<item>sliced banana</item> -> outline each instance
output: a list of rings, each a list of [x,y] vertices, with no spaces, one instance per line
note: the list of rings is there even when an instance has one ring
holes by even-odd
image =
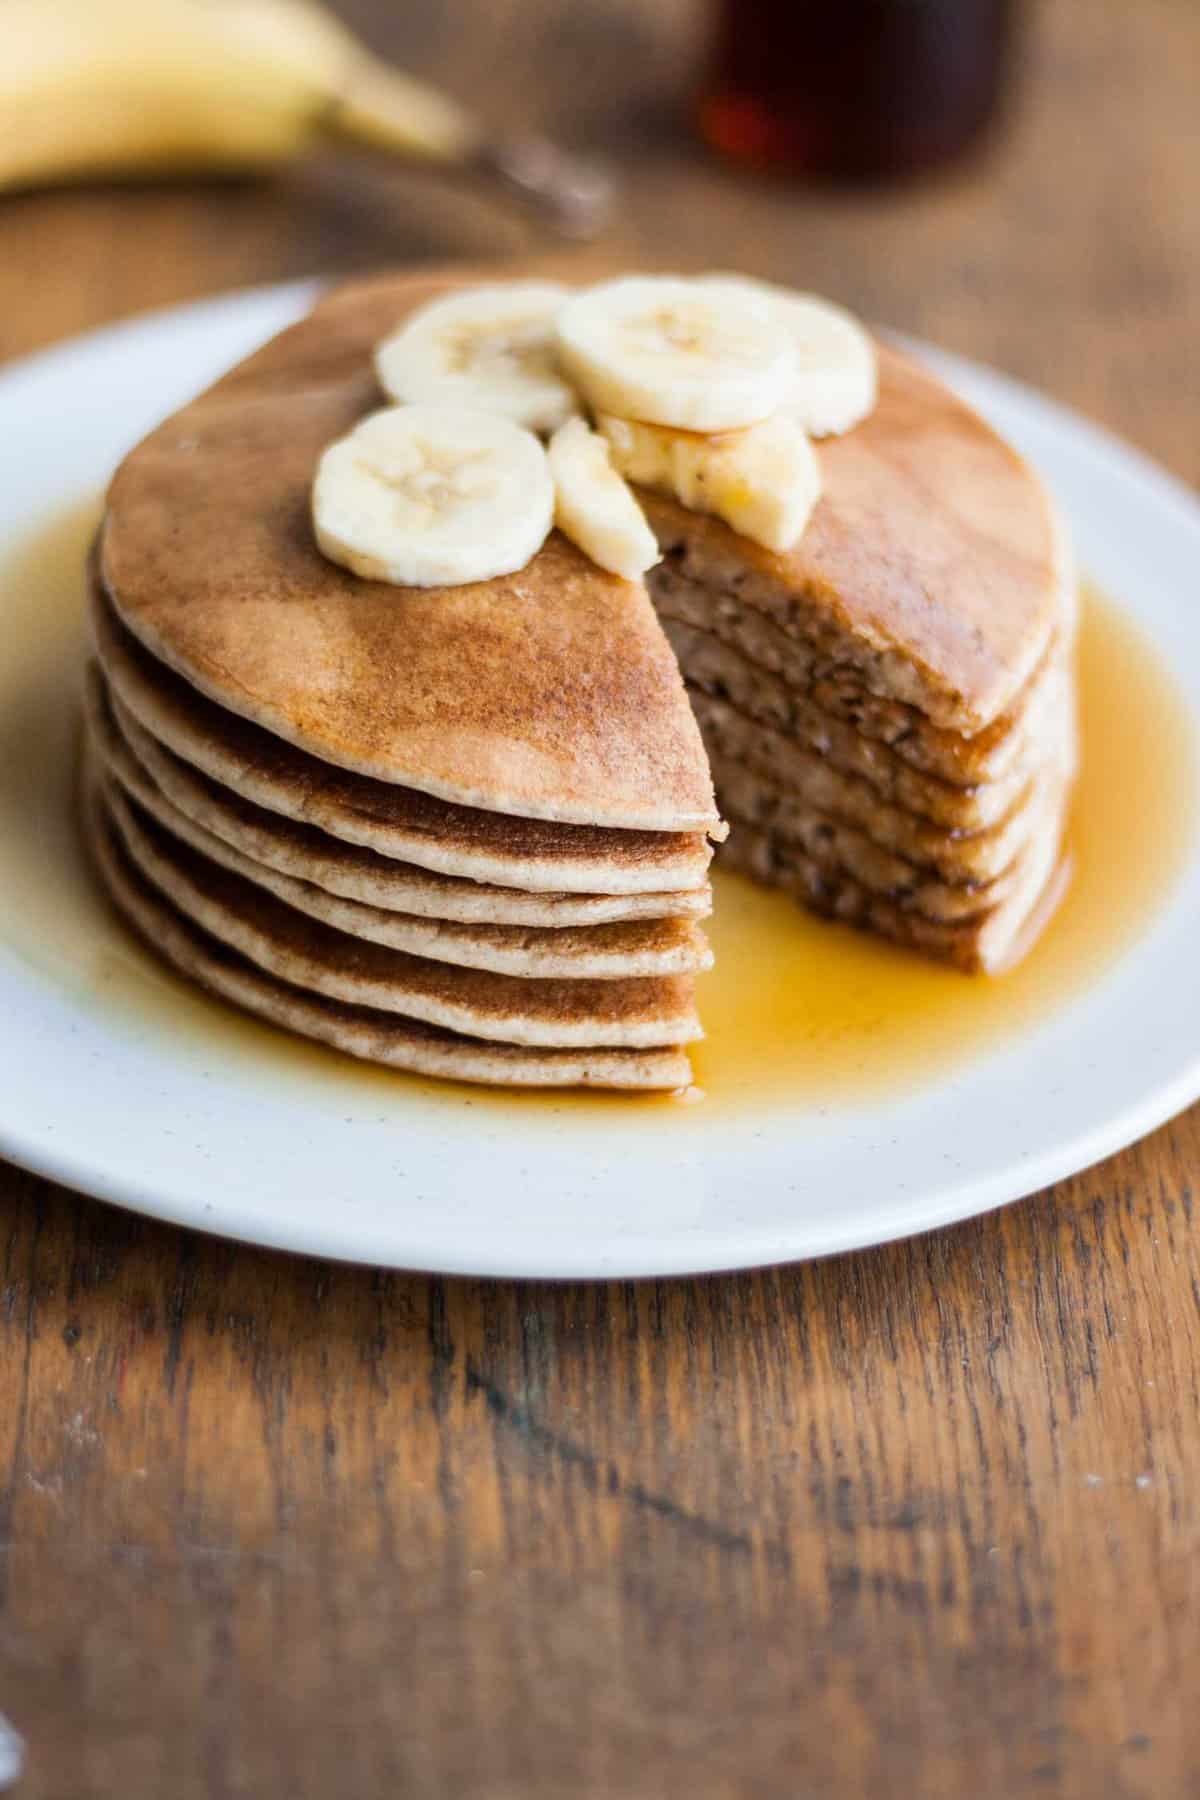
[[[608,442],[577,417],[561,426],[550,441],[547,454],[556,494],[555,519],[558,528],[600,566],[627,579],[635,579],[660,559],[656,538],[628,485],[612,467]]]
[[[780,414],[742,431],[715,436],[699,436],[600,414],[596,424],[611,445],[614,466],[631,481],[672,495],[689,509],[721,517],[739,533],[778,553],[794,548],[802,536],[821,491],[821,468],[810,441],[795,420]]]
[[[447,404],[501,415],[533,431],[550,432],[579,410],[575,394],[558,369],[553,323],[570,291],[556,283],[528,282],[472,288],[440,298],[419,309],[376,348],[375,359],[378,378],[386,393],[397,402]]]
[[[732,275],[716,275],[697,278],[706,290],[757,309],[760,317],[773,319],[791,338],[797,359],[794,383],[784,408],[811,436],[819,437],[844,433],[866,418],[874,409],[879,385],[876,346],[858,321],[847,310],[815,296]]]
[[[553,523],[554,491],[544,448],[533,434],[495,415],[448,407],[415,405],[377,411],[322,454],[313,486],[312,515],[318,544],[325,556],[365,578],[416,587],[449,586],[484,580],[523,568],[543,543]]]
[[[703,433],[747,427],[769,416],[789,394],[796,369],[795,351],[785,330],[763,310],[738,297],[677,277],[627,277],[596,286],[567,300],[556,320],[560,362],[593,407],[616,415]]]

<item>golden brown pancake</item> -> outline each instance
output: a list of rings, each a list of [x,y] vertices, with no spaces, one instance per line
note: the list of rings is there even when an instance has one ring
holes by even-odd
[[[280,874],[366,906],[430,919],[479,924],[569,928],[636,920],[703,919],[712,911],[710,885],[672,893],[609,895],[529,893],[434,873],[341,841],[240,799],[156,743],[127,713],[123,731],[117,724],[99,668],[92,664],[85,685],[85,720],[88,734],[109,773],[153,814],[159,806],[170,808],[163,821],[181,835],[181,821],[226,843],[237,853]]]
[[[869,691],[915,704],[936,726],[976,733],[1006,711],[1040,661],[1073,581],[1068,545],[1047,493],[1033,470],[976,413],[912,358],[881,344],[878,405],[852,432],[818,443],[824,492],[801,543],[781,556],[738,536],[720,520],[688,511],[662,496],[642,495],[664,546],[703,567],[703,578],[716,588],[729,569],[743,598],[814,642],[822,641],[872,674]],[[315,316],[329,329],[331,349],[357,333],[368,342],[445,288],[522,274],[512,266],[502,270],[447,270],[381,276],[344,285],[326,296]],[[293,354],[284,334],[242,367],[255,386],[287,378]]]
[[[1069,659],[1077,607],[1076,587],[1069,565],[1065,563],[1059,625],[1037,669],[1006,710],[982,730],[970,736],[935,725],[915,706],[869,691],[853,665],[825,653],[794,631],[785,630],[764,612],[743,604],[736,591],[682,573],[679,558],[669,555],[647,574],[647,582],[659,613],[672,639],[675,626],[705,633],[746,660],[758,678],[758,702],[773,723],[791,723],[807,708],[855,728],[869,746],[886,746],[914,768],[966,787],[1005,776],[1036,729],[1035,714],[1045,704],[1045,689]]]
[[[585,892],[654,892],[703,884],[712,852],[703,833],[644,832],[520,819],[439,800],[417,791],[348,772],[300,751],[277,736],[221,708],[153,658],[121,625],[102,596],[96,595],[91,613],[98,659],[110,684],[120,722],[128,711],[150,735],[224,787],[250,801],[345,840],[439,872],[530,890]]]
[[[1003,900],[976,917],[948,921],[930,918],[868,888],[847,873],[829,869],[793,843],[737,821],[723,860],[724,865],[790,894],[807,907],[823,915],[871,931],[907,948],[953,964],[966,973],[997,973],[1009,966],[1031,918],[1048,896],[1056,899],[1055,885],[1063,865],[1063,840],[1069,782],[1061,779],[1047,824],[1022,853],[1016,877]]]
[[[450,965],[357,939],[294,910],[260,887],[209,861],[143,816],[136,831],[126,834],[122,812],[106,807],[127,855],[144,879],[191,922],[279,980],[330,999],[405,1015],[467,1036],[549,1048],[675,1046],[701,1037],[690,979],[685,976],[642,977],[623,980],[527,979]]]
[[[717,792],[723,812],[739,832],[745,828],[766,832],[783,844],[804,854],[820,872],[830,877],[849,876],[871,892],[894,901],[901,908],[941,921],[973,918],[992,909],[1019,884],[1027,847],[1046,830],[1049,818],[1061,810],[1061,777],[1042,776],[1023,816],[1023,837],[1009,863],[997,873],[952,881],[875,843],[863,832],[786,795],[771,782],[734,763],[717,762]]]
[[[126,624],[150,651],[220,705],[338,767],[467,806],[530,818],[673,832],[704,830],[718,825],[704,753],[673,657],[643,586],[603,572],[557,532],[524,570],[486,582],[440,589],[404,589],[354,576],[319,553],[310,521],[310,486],[321,451],[382,401],[372,374],[371,348],[428,285],[399,277],[390,295],[366,296],[360,306],[324,305],[276,341],[266,362],[252,358],[153,433],[126,458],[111,484],[100,552],[103,581]]]
[[[1003,770],[975,780],[953,779],[915,765],[907,755],[905,741],[895,747],[863,730],[857,722],[828,710],[811,693],[793,688],[784,678],[760,667],[712,634],[669,619],[664,623],[689,684],[715,699],[724,700],[756,722],[776,730],[847,775],[864,780],[886,802],[916,812],[956,830],[981,829],[1010,810],[1041,761],[1072,674],[1061,647],[1035,677],[1036,694],[1022,712],[1020,726],[1010,734]]]
[[[153,850],[144,829],[149,822],[211,862],[260,886],[292,908],[349,935],[415,955],[460,966],[516,976],[603,979],[696,973],[712,966],[712,956],[702,932],[692,922],[667,919],[561,929],[451,922],[388,911],[331,895],[316,886],[266,868],[188,820],[151,788],[135,799],[119,777],[106,785],[106,805],[139,866],[146,867]]]
[[[340,292],[162,426],[126,459],[112,485],[102,547],[103,577],[128,626],[160,657],[220,703],[338,765],[465,804],[535,817],[682,831],[716,823],[702,753],[667,646],[641,588],[604,574],[555,533],[524,571],[486,583],[440,590],[403,590],[351,576],[319,555],[308,518],[309,487],[319,452],[379,401],[369,358],[373,344],[440,284],[405,274]],[[798,549],[780,556],[738,537],[721,522],[657,498],[649,502],[656,529],[711,581],[732,561],[744,599],[860,667],[872,691],[918,705],[936,724],[977,732],[1006,710],[1036,668],[1056,627],[1062,550],[1044,491],[1018,456],[931,375],[894,351],[882,349],[879,404],[858,429],[820,445],[824,495]]]
[[[149,947],[183,975],[228,1002],[267,1022],[361,1059],[399,1070],[438,1078],[500,1086],[561,1087],[579,1086],[634,1090],[672,1090],[687,1086],[692,1076],[687,1056],[681,1049],[540,1049],[478,1040],[396,1014],[341,1003],[288,986],[191,924],[138,874],[97,805],[89,806],[84,826],[96,867],[116,907]]]
[[[686,672],[689,692],[698,690],[719,705],[728,705],[754,725],[788,740],[801,762],[817,762],[831,777],[874,795],[879,804],[912,813],[958,834],[982,830],[1006,817],[1020,801],[1044,757],[1046,744],[1053,741],[1056,715],[1070,679],[1064,666],[1034,712],[1033,729],[1023,733],[1023,745],[1002,777],[966,786],[914,768],[891,749],[799,697],[789,696],[783,683],[759,670],[714,638],[685,626],[668,625],[668,633]]]
[[[1036,804],[1040,782],[1074,763],[1073,713],[1065,711],[1055,723],[1055,740],[1047,743],[1045,761],[1029,778],[1016,804],[999,820],[978,831],[959,833],[898,807],[883,804],[867,783],[848,777],[778,733],[747,718],[725,702],[694,692],[692,697],[719,780],[728,766],[746,769],[775,788],[782,812],[796,807],[806,816],[815,812],[861,831],[875,844],[916,865],[939,872],[948,883],[992,879],[1007,868],[1026,840],[1031,807]]]
[[[1061,528],[1044,488],[1024,462],[976,414],[915,362],[881,345],[879,401],[873,413],[850,433],[819,443],[823,493],[798,547],[780,555],[739,536],[719,519],[689,511],[671,498],[640,495],[668,560],[683,575],[736,599],[815,648],[825,661],[853,669],[870,693],[915,706],[935,725],[968,734],[983,730],[1010,708],[1040,662],[1061,620],[1070,564]]]

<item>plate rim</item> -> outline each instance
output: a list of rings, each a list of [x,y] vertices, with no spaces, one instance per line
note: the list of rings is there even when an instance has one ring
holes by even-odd
[[[895,1212],[885,1225],[874,1222],[798,1250],[779,1249],[775,1227],[740,1237],[745,1249],[727,1255],[692,1246],[685,1254],[659,1256],[653,1269],[644,1268],[644,1258],[633,1259],[584,1257],[578,1267],[540,1266],[525,1253],[508,1260],[494,1254],[480,1259],[443,1250],[409,1260],[378,1260],[362,1249],[350,1249],[323,1226],[292,1222],[289,1229],[241,1214],[226,1219],[217,1203],[206,1204],[200,1218],[191,1203],[103,1172],[98,1178],[83,1166],[83,1160],[42,1145],[25,1153],[0,1124],[0,1157],[27,1173],[134,1215],[232,1243],[352,1266],[446,1278],[551,1282],[673,1280],[742,1273],[853,1254],[908,1240],[979,1219],[1030,1198],[1057,1183],[1081,1175],[1138,1142],[1200,1100],[1200,1051],[1170,1085],[1161,1085],[1101,1125],[1027,1160],[1016,1189],[1003,1169],[939,1189],[934,1202]],[[758,1245],[759,1234],[775,1243]]]

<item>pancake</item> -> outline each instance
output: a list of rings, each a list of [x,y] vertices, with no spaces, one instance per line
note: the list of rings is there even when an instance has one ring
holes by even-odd
[[[150,652],[222,707],[340,768],[465,806],[533,819],[671,832],[719,827],[706,761],[674,659],[643,586],[604,572],[557,532],[517,574],[448,588],[407,589],[355,577],[320,554],[310,523],[310,487],[320,453],[380,403],[370,352],[407,309],[429,293],[429,282],[402,276],[382,294],[368,289],[360,304],[326,303],[276,340],[266,361],[252,357],[145,439],[123,462],[110,487],[100,546],[102,580],[126,625]]]
[[[904,763],[958,785],[971,786],[1003,777],[1024,747],[1026,729],[1034,735],[1033,708],[1043,701],[1050,678],[1069,658],[1076,623],[1077,589],[1069,559],[1063,558],[1063,578],[1057,602],[1058,626],[1037,669],[1006,710],[984,728],[969,735],[933,724],[916,706],[869,691],[856,668],[741,600],[738,576],[700,578],[699,570],[683,573],[683,547],[669,548],[662,561],[647,574],[647,584],[670,637],[674,624],[710,634],[746,659],[759,677],[757,700],[772,723],[786,724],[801,706],[810,705],[854,727],[865,739],[890,746]]]
[[[1045,489],[1023,460],[972,410],[912,359],[879,346],[879,399],[873,413],[852,431],[817,443],[823,492],[798,546],[778,554],[740,536],[718,518],[689,511],[675,500],[638,490],[665,556],[682,574],[766,617],[834,666],[852,669],[869,693],[916,707],[934,725],[971,736],[989,726],[1012,706],[1041,661],[1062,619],[1064,589],[1073,581],[1066,538]]]
[[[153,851],[145,827],[153,823],[206,859],[258,885],[294,909],[350,935],[436,961],[516,976],[603,979],[694,973],[712,967],[712,956],[701,930],[687,921],[666,920],[556,929],[449,922],[386,911],[332,895],[304,882],[263,867],[180,815],[152,789],[144,798],[133,798],[120,780],[108,784],[106,803],[134,860],[148,873]]]
[[[154,738],[227,789],[257,805],[391,857],[443,873],[527,890],[589,893],[654,892],[702,885],[712,853],[703,833],[673,833],[554,824],[453,805],[413,790],[353,774],[324,763],[217,705],[152,658],[120,624],[101,594],[95,593],[91,617],[97,655],[117,702]]]
[[[782,843],[804,853],[818,869],[832,877],[848,875],[872,892],[936,921],[974,918],[1006,899],[1019,880],[1025,845],[1044,828],[1048,811],[1060,805],[1058,780],[1040,782],[1025,817],[1025,840],[1006,867],[989,878],[946,881],[936,871],[912,863],[877,845],[864,833],[782,794],[774,785],[737,764],[720,762],[716,768],[718,797],[724,813],[739,829],[749,828],[770,833]]]
[[[560,1088],[573,1086],[656,1091],[684,1088],[691,1080],[690,1064],[682,1049],[536,1049],[469,1038],[401,1015],[348,1005],[307,993],[273,977],[191,924],[137,873],[97,805],[90,806],[84,828],[98,872],[117,909],[151,949],[183,975],[222,999],[267,1022],[362,1060],[429,1077],[492,1085]]]
[[[865,782],[846,776],[780,734],[745,718],[726,703],[694,691],[692,697],[718,778],[725,767],[746,768],[775,789],[782,814],[792,807],[803,818],[815,811],[860,831],[880,848],[937,873],[949,883],[989,880],[1002,873],[1021,849],[1027,835],[1028,808],[1036,802],[1040,775],[1073,760],[1073,729],[1069,716],[1055,721],[1055,742],[1047,744],[1043,770],[1028,780],[1018,802],[1003,819],[981,831],[958,834],[899,808],[884,805]]]
[[[438,920],[560,928],[656,919],[702,919],[711,912],[711,887],[659,894],[601,895],[529,893],[436,874],[334,839],[312,827],[298,824],[239,799],[159,745],[126,713],[119,728],[97,664],[88,669],[84,701],[86,729],[106,768],[130,794],[186,840],[185,821],[207,837],[216,837],[250,861],[364,906]]]
[[[829,710],[811,690],[797,689],[782,677],[758,665],[711,633],[668,618],[664,625],[690,684],[716,699],[725,700],[758,723],[768,726],[827,759],[831,766],[868,781],[882,799],[957,829],[977,828],[1008,810],[1041,760],[1043,742],[1061,706],[1071,675],[1068,657],[1058,641],[1031,684],[1037,691],[1007,739],[1003,770],[974,780],[954,779],[915,765],[905,753],[909,745],[902,732],[896,746],[866,732],[856,721]]]
[[[137,831],[125,836],[121,814],[108,810],[127,855],[142,876],[185,918],[277,979],[333,1000],[415,1018],[463,1035],[537,1047],[660,1047],[693,1041],[702,1035],[694,1006],[691,980],[682,976],[632,978],[627,980],[525,979],[446,964],[357,939],[295,911],[262,888],[205,859],[143,816]]]
[[[331,763],[465,804],[532,817],[683,831],[717,823],[704,761],[672,658],[643,589],[601,572],[556,533],[519,574],[461,588],[404,591],[351,576],[319,555],[308,524],[308,490],[318,453],[378,402],[369,352],[408,312],[450,283],[446,277],[402,275],[341,290],[157,430],[126,458],[111,487],[102,545],[103,578],[125,621],[150,650],[218,702]],[[738,537],[720,521],[648,496],[659,539],[711,585],[735,578],[742,599],[860,670],[870,691],[917,705],[935,724],[970,733],[986,727],[1014,700],[1041,660],[1056,626],[1063,552],[1046,494],[1024,463],[975,413],[909,358],[882,347],[878,405],[855,431],[819,444],[824,493],[799,547],[780,556]]]
[[[968,974],[1001,974],[1026,947],[1031,919],[1049,915],[1061,893],[1060,874],[1066,874],[1063,846],[1069,780],[1062,779],[1045,821],[1022,855],[1016,877],[1002,901],[974,918],[946,921],[934,919],[868,889],[845,872],[831,871],[793,844],[737,820],[724,856],[724,865],[792,896],[812,911],[882,936],[903,947],[948,962]]]

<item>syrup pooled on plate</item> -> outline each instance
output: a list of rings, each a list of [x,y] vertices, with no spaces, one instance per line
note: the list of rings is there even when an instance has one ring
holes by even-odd
[[[1161,907],[1194,845],[1198,743],[1187,705],[1157,652],[1118,604],[1089,588],[1084,599],[1080,649],[1083,760],[1070,829],[1070,888],[1045,933],[1019,967],[1000,977],[970,977],[808,915],[785,898],[716,870],[716,910],[710,926],[717,967],[700,979],[699,1001],[708,1039],[693,1050],[696,1087],[683,1097],[647,1098],[585,1093],[508,1092],[436,1083],[369,1067],[247,1019],[174,976],[124,930],[101,897],[78,842],[73,810],[79,685],[84,653],[83,562],[99,507],[81,506],[23,546],[2,572],[6,650],[0,670],[0,944],[40,967],[88,1006],[163,1032],[213,1061],[264,1063],[332,1083],[369,1084],[382,1107],[414,1095],[448,1108],[610,1109],[628,1122],[709,1119],[773,1104],[820,1110],[904,1094],[1033,1027],[1105,974]]]
[[[700,985],[700,1009],[708,1037],[693,1056],[697,1080],[715,1103],[789,1094],[818,1105],[915,1087],[1035,1024],[1105,973],[1163,903],[1191,848],[1196,824],[1197,744],[1188,708],[1158,654],[1119,605],[1089,586],[1084,593],[1079,650],[1082,761],[1068,836],[1065,897],[1033,949],[1006,975],[971,977],[802,913],[781,896],[719,877],[711,936],[718,964]]]

